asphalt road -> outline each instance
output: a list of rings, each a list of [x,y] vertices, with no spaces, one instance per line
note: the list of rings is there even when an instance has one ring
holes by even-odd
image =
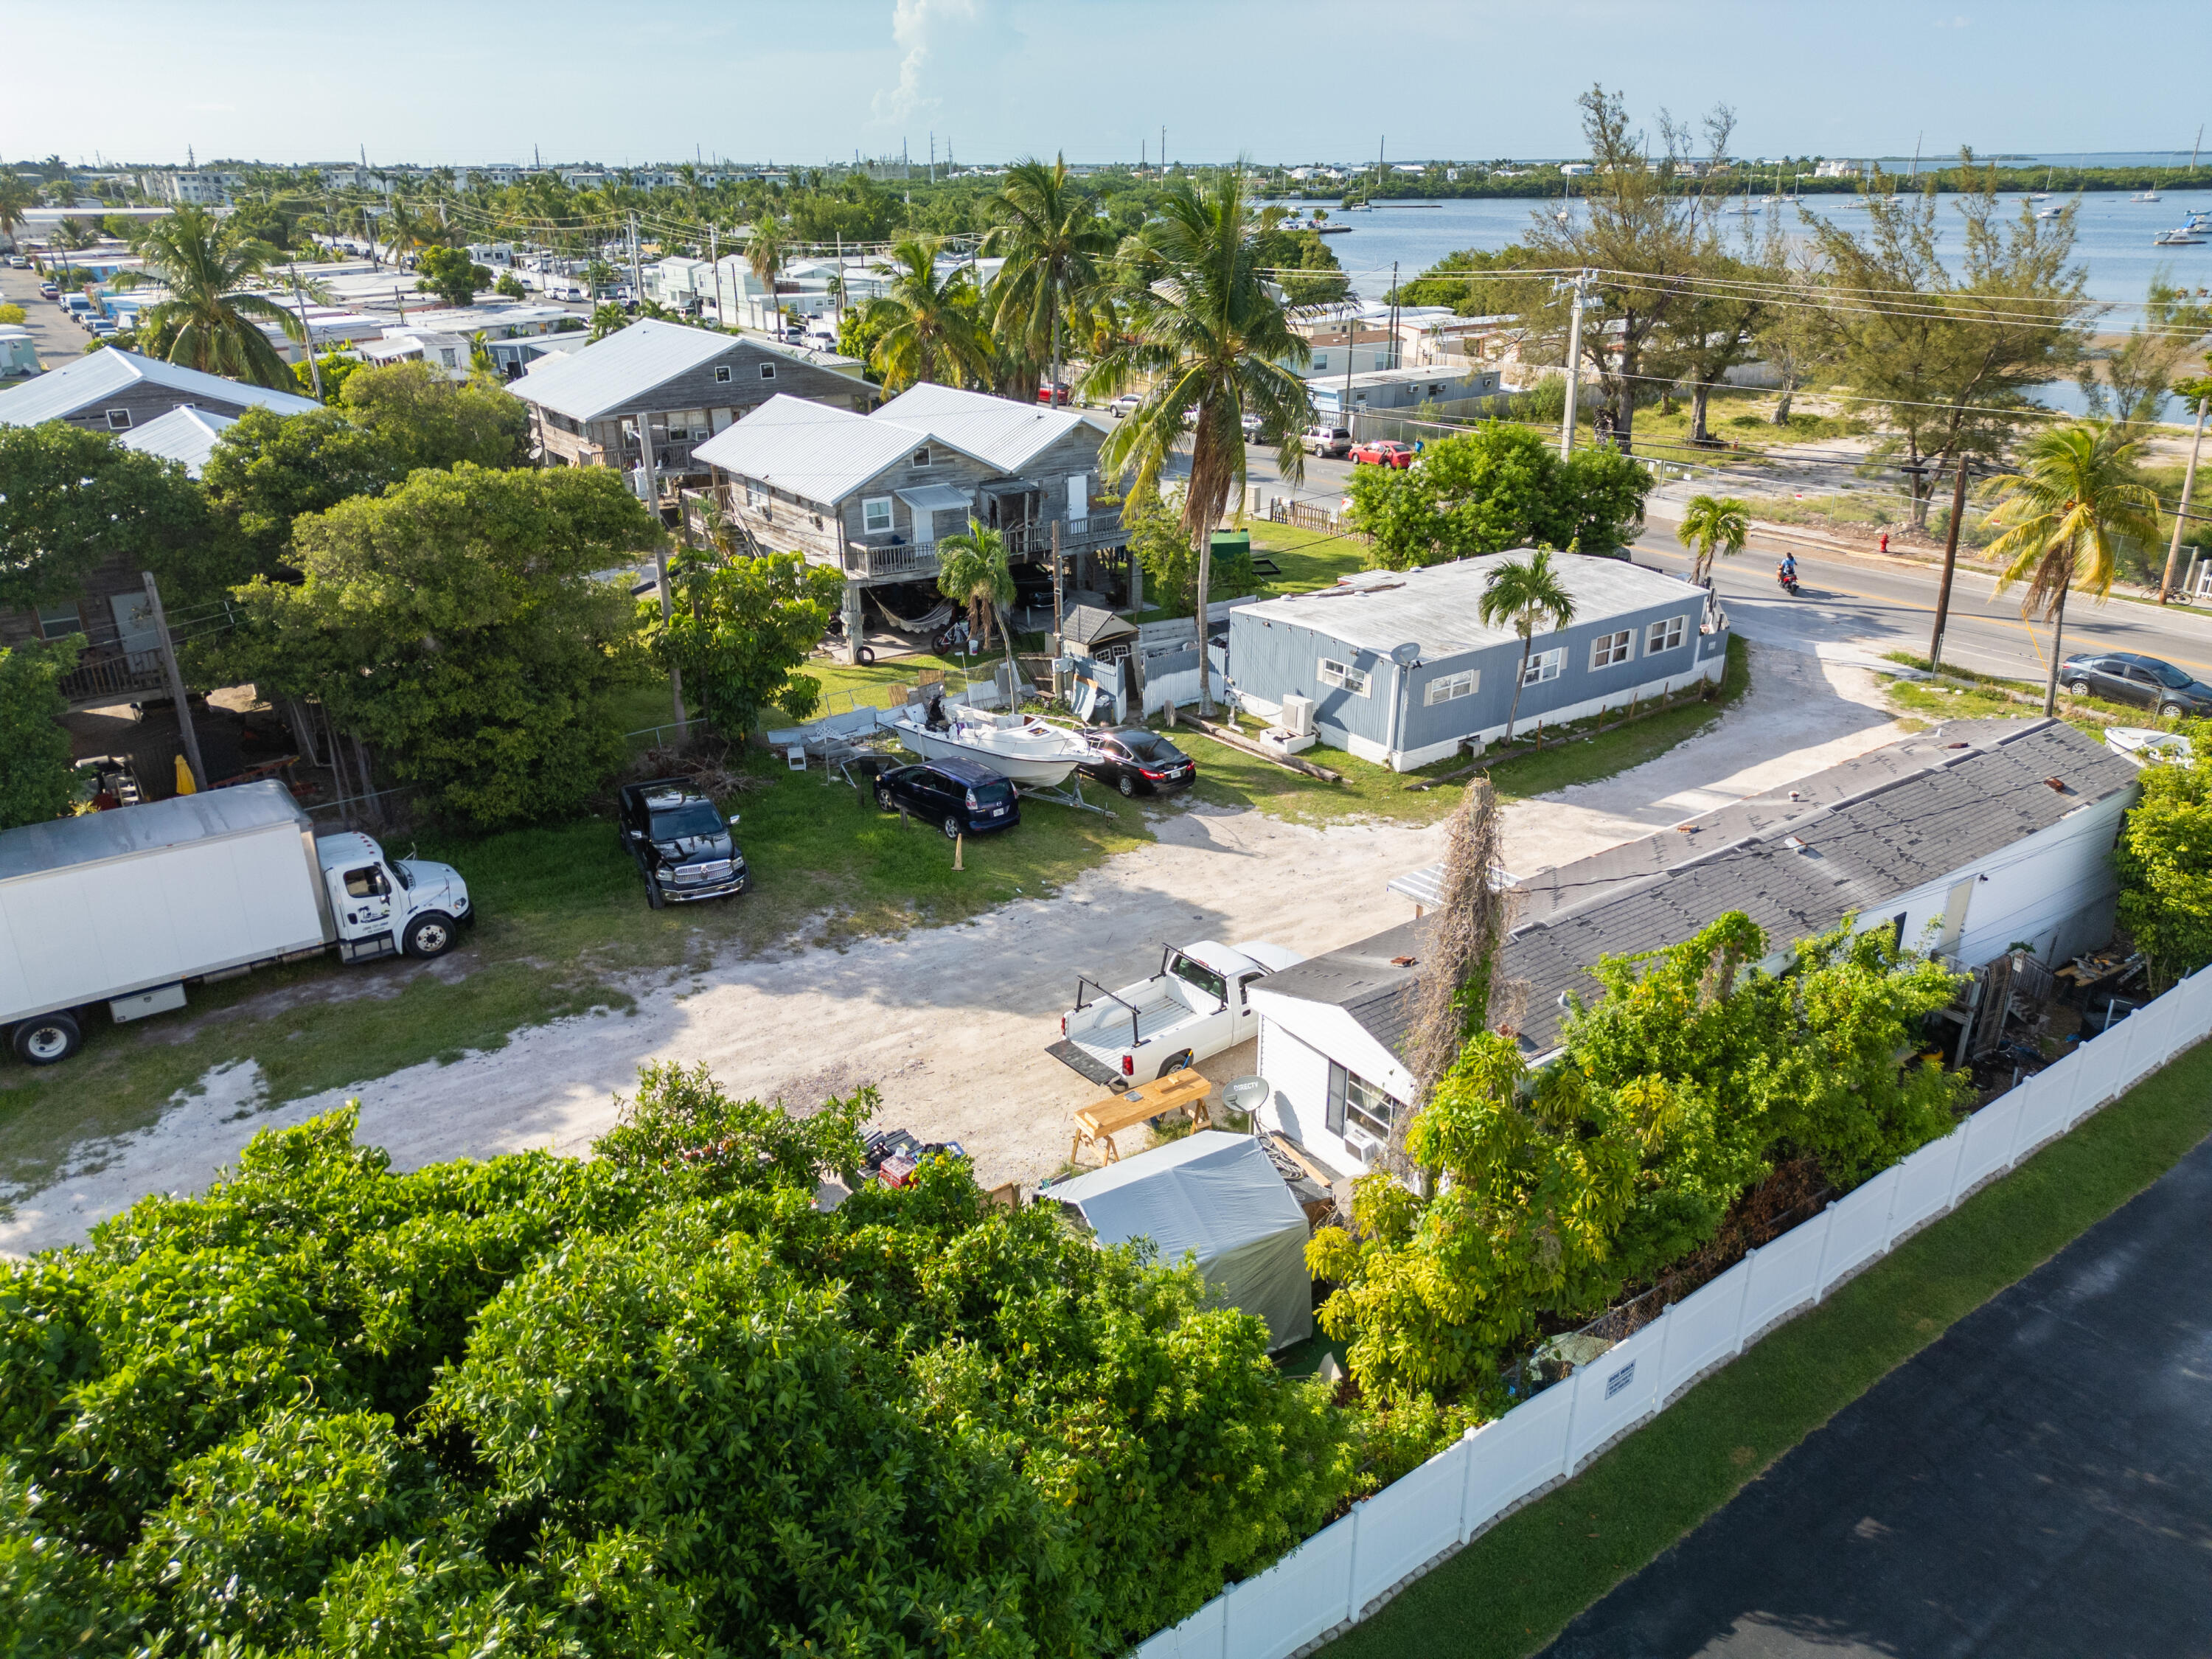
[[[1584,1613],[1547,1651],[1552,1659],[1848,1659],[1851,1656],[1990,1656],[1993,1659],[2174,1659],[2212,1654],[2212,1139],[2207,1139],[2159,1182],[2021,1282],[1968,1316],[1812,1436],[1681,1543]]]
[[[80,325],[67,317],[55,302],[40,297],[39,286],[44,279],[37,271],[0,265],[0,300],[21,306],[27,313],[27,324],[45,369],[56,369],[82,353],[94,337]]]

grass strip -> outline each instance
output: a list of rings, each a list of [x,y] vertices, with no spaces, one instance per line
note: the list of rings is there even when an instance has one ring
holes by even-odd
[[[2160,1176],[2212,1129],[2212,1044],[2200,1045],[1928,1229],[1696,1388],[1570,1482],[1499,1524],[1325,1650],[1333,1659],[1451,1657],[1510,1659],[1542,1647],[1579,1613],[1676,1542],[1787,1451],[1968,1313],[2022,1278]]]

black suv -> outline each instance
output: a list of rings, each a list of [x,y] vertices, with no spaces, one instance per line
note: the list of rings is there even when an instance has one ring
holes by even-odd
[[[2076,696],[2091,696],[2154,708],[2162,718],[2199,717],[2212,710],[2212,687],[2193,678],[2187,672],[2160,659],[2129,653],[2081,653],[2066,659],[2060,668],[2059,682]]]
[[[645,881],[648,905],[656,910],[667,902],[690,902],[743,893],[749,881],[746,865],[714,803],[687,779],[672,778],[622,785],[617,793],[618,832],[623,848],[633,856]]]
[[[1125,797],[1182,788],[1196,781],[1195,763],[1162,735],[1142,726],[1131,725],[1087,733],[1100,758],[1078,763],[1082,775],[1114,787]]]
[[[977,763],[955,758],[932,760],[890,770],[876,778],[876,802],[884,811],[902,808],[941,828],[947,838],[1012,827],[1020,821],[1018,798],[1012,784],[1005,776]]]

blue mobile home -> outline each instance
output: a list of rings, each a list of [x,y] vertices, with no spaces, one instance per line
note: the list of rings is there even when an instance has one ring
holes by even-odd
[[[1229,670],[1241,702],[1254,712],[1275,714],[1287,695],[1312,698],[1321,740],[1401,771],[1450,756],[1469,741],[1489,742],[1504,734],[1522,643],[1510,627],[1484,624],[1478,610],[1490,573],[1514,554],[1495,554],[1401,573],[1370,572],[1321,592],[1267,599],[1231,613]],[[1558,723],[1721,678],[1726,663],[1726,619],[1699,587],[1621,560],[1583,555],[1553,555],[1576,611],[1567,628],[1534,637],[1519,705],[1519,722]]]

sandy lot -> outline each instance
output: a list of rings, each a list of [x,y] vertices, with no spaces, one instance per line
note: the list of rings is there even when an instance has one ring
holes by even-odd
[[[677,987],[638,987],[635,1014],[582,1018],[522,1032],[502,1051],[412,1068],[356,1087],[258,1110],[258,1079],[250,1065],[210,1076],[204,1095],[178,1104],[149,1131],[82,1152],[86,1172],[21,1200],[0,1230],[0,1250],[16,1254],[71,1242],[145,1193],[201,1187],[259,1129],[295,1123],[358,1095],[363,1139],[388,1147],[400,1167],[537,1146],[577,1152],[613,1121],[614,1100],[647,1060],[704,1060],[730,1090],[803,1105],[872,1083],[884,1097],[878,1123],[963,1143],[985,1183],[1048,1175],[1067,1156],[1070,1113],[1097,1091],[1043,1052],[1080,970],[1117,984],[1155,970],[1163,943],[1266,939],[1310,954],[1362,938],[1411,914],[1384,882],[1437,857],[1443,827],[1369,823],[1318,829],[1287,824],[1255,812],[1191,806],[1161,811],[1154,844],[1111,860],[1051,900],[1018,902],[972,923],[784,956],[730,960]],[[1505,842],[1511,869],[1523,873],[1636,837],[1726,800],[1760,793],[1897,736],[1863,669],[1782,650],[1759,653],[1753,692],[1709,732],[1619,778],[1508,809]],[[1252,1068],[1249,1044],[1205,1067],[1218,1080]]]

